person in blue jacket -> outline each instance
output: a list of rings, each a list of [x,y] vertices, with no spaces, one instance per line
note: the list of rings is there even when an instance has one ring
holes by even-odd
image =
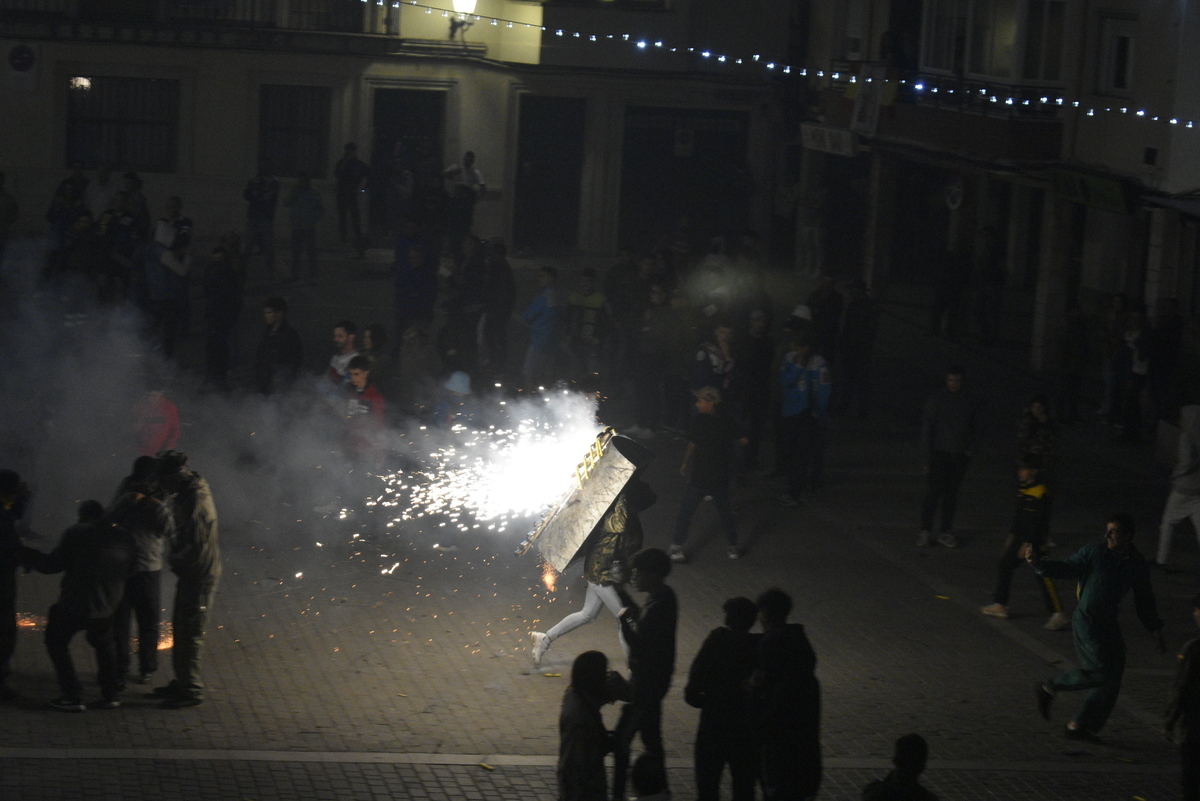
[[[523,364],[523,374],[528,388],[532,389],[553,379],[558,355],[562,348],[562,334],[565,321],[566,311],[556,287],[558,275],[557,268],[546,266],[541,268],[540,275],[541,291],[521,315],[521,319],[530,329],[530,341]]]
[[[1126,651],[1119,624],[1120,604],[1129,591],[1133,591],[1138,618],[1147,630],[1157,634],[1160,652],[1166,651],[1162,634],[1163,624],[1157,613],[1146,560],[1132,543],[1136,527],[1133,518],[1125,513],[1115,513],[1108,518],[1104,541],[1086,546],[1064,561],[1041,561],[1038,549],[1026,544],[1023,555],[1039,575],[1051,578],[1077,579],[1079,583],[1079,600],[1072,619],[1072,627],[1079,666],[1037,686],[1037,699],[1040,713],[1048,720],[1054,695],[1059,691],[1091,690],[1074,719],[1068,723],[1065,734],[1068,738],[1094,741],[1114,708],[1124,672]]]
[[[783,463],[781,467],[788,483],[787,491],[777,499],[782,506],[796,506],[803,491],[821,489],[823,476],[824,438],[829,419],[829,403],[832,391],[829,367],[823,356],[816,352],[808,333],[798,332],[793,334],[781,366],[782,400],[782,414],[777,433]]]

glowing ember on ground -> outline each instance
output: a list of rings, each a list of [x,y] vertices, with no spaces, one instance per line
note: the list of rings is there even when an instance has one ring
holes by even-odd
[[[158,646],[156,650],[170,650],[173,646],[173,624],[167,620],[160,623]],[[138,641],[135,637],[132,642],[131,653],[136,653],[138,648]]]
[[[543,573],[542,580],[548,591],[555,592],[557,582],[559,575],[552,565],[543,561]]]
[[[30,613],[18,612],[16,616],[17,625],[19,629],[24,629],[38,631],[45,629],[46,619],[44,616],[35,615]]]

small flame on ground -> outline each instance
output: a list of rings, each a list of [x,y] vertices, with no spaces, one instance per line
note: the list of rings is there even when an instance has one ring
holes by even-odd
[[[548,591],[555,592],[559,574],[549,562],[544,562],[542,580]]]
[[[29,613],[19,612],[16,616],[17,625],[19,629],[26,629],[35,631],[44,630],[47,618]]]

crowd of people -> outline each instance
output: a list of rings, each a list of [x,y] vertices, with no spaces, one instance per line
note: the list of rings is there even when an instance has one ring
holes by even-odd
[[[0,667],[0,700],[13,701],[18,693],[9,683],[9,665],[16,642],[16,573],[20,570],[63,575],[59,596],[46,615],[45,643],[61,693],[50,705],[65,712],[117,709],[128,682],[148,686],[158,668],[162,570],[168,566],[177,578],[172,613],[172,680],[151,690],[167,709],[181,709],[199,705],[205,699],[201,672],[201,654],[207,620],[221,572],[216,508],[207,481],[189,468],[186,454],[169,450],[154,456],[139,456],[107,505],[91,499],[78,503],[77,520],[48,554],[24,545],[16,529],[31,495],[28,486],[14,470],[0,470]],[[69,649],[71,639],[82,630],[94,652],[101,697],[87,704]],[[138,671],[131,675],[131,623],[136,619]]]

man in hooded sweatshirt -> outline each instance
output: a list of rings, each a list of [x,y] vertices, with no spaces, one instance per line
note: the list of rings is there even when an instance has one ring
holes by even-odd
[[[1157,565],[1164,566],[1168,560],[1174,527],[1185,519],[1190,519],[1200,540],[1200,405],[1183,405],[1180,411],[1181,432],[1179,439],[1177,462],[1171,477],[1171,487],[1161,520],[1158,546],[1155,561]]]

